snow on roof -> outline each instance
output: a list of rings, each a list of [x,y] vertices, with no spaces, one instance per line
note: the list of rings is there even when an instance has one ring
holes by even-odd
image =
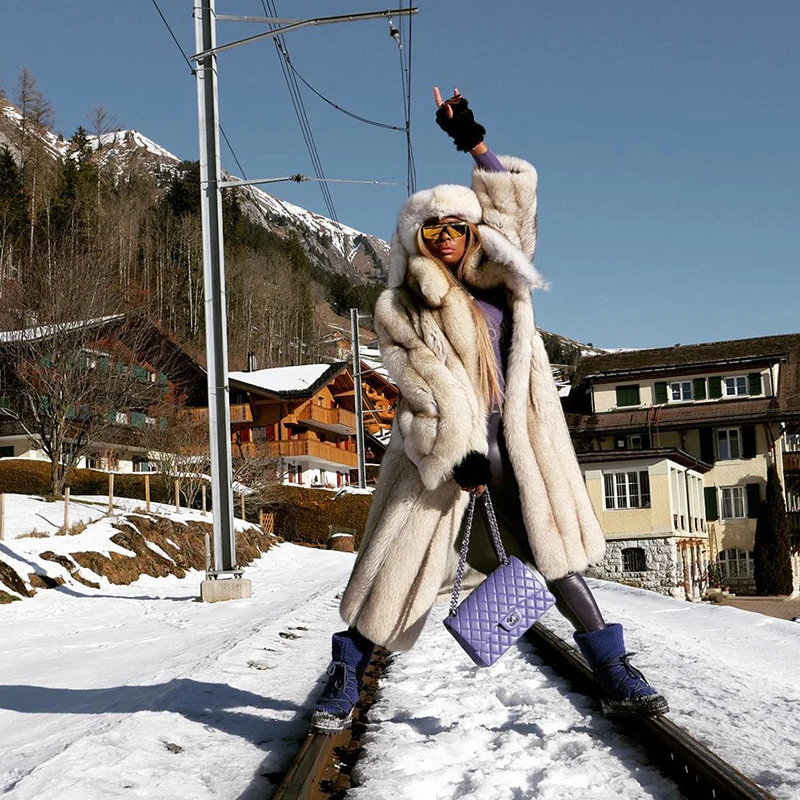
[[[8,331],[0,331],[0,342],[16,342],[33,341],[50,337],[59,333],[63,333],[88,327],[94,327],[103,323],[124,318],[124,313],[97,318],[35,327],[22,330]]]
[[[258,370],[248,372],[244,371],[232,372],[228,375],[231,380],[273,393],[294,392],[301,392],[313,386],[332,366],[331,364],[311,364]]]

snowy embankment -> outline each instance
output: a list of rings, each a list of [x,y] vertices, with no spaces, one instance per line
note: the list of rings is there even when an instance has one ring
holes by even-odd
[[[183,567],[191,565],[200,568],[204,562],[203,524],[210,530],[213,515],[187,508],[177,509],[171,504],[151,503],[151,512],[144,511],[144,501],[121,497],[114,501],[113,513],[108,514],[108,499],[96,496],[75,497],[70,501],[69,514],[71,532],[63,535],[64,501],[46,501],[37,496],[6,494],[5,511],[6,541],[0,541],[0,601],[27,596],[44,585],[59,583],[73,587],[102,585],[107,572],[117,572],[115,583],[128,583],[140,574],[161,575],[172,571],[181,576]],[[267,548],[269,542],[256,526],[235,518],[234,527],[250,559]],[[148,558],[136,552],[136,542],[130,534],[136,535]],[[255,551],[249,545],[257,538],[265,539]],[[108,559],[118,558],[116,564],[109,564]]]
[[[303,736],[329,657],[329,635],[340,628],[336,598],[346,581],[354,556],[282,544],[246,570],[254,585],[254,599],[213,605],[194,603],[201,573],[185,578],[143,579],[130,586],[52,590],[0,609],[0,635],[5,653],[0,691],[0,790],[15,800],[50,798],[267,798],[286,770]],[[445,609],[436,609],[416,649],[393,658],[372,712],[364,757],[356,769],[362,784],[347,795],[358,800],[438,800],[442,798],[671,798],[680,796],[616,727],[600,717],[594,701],[569,689],[523,642],[488,671],[472,666],[440,624]],[[797,666],[800,656],[800,626],[729,608],[690,604],[613,584],[591,582],[608,617],[624,623],[636,662],[669,698],[675,720],[782,799],[800,796]],[[551,611],[546,623],[566,637],[570,627]]]

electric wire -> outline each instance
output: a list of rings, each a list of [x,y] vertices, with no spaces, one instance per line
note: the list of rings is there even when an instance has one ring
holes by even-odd
[[[196,77],[196,69],[192,64],[173,31],[169,23],[158,5],[157,0],[152,0],[153,5],[161,18],[171,37],[189,68],[192,75]],[[221,123],[219,127],[220,132],[228,147],[234,160],[243,176],[246,180],[246,175],[243,169],[235,151]]]
[[[390,34],[397,44],[399,60],[405,124],[407,159],[407,189],[409,196],[416,191],[416,174],[411,136],[411,87],[410,83],[411,67],[411,14],[401,16],[399,27],[396,31],[390,26]],[[403,23],[403,17],[407,17],[406,24],[407,37],[402,35]],[[401,0],[400,8],[402,11],[404,4]],[[407,47],[403,47],[403,41],[407,41]],[[409,0],[409,11],[411,8],[411,0]]]
[[[294,72],[297,77],[309,90],[333,108],[350,117],[367,124],[382,128],[401,132],[405,132],[405,127],[396,126],[380,122],[363,117],[338,105],[326,97],[313,87],[298,71],[289,58],[288,54],[283,54],[290,69]]]
[[[305,108],[300,90],[293,72],[287,68],[285,63],[288,52],[283,36],[277,34],[273,39],[281,68],[289,90],[290,96],[312,164],[316,177],[324,180],[325,175]],[[320,187],[323,198],[330,217],[338,224],[339,222],[331,194],[325,181],[320,179]],[[274,0],[260,0],[266,16],[278,17]],[[275,30],[277,26],[270,22],[270,30]]]

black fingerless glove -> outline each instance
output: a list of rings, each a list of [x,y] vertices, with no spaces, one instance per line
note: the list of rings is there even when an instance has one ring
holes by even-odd
[[[464,458],[453,470],[453,478],[461,488],[468,488],[489,484],[491,477],[491,465],[487,456],[476,451],[471,451]]]
[[[451,119],[447,113],[447,102],[438,108],[436,114],[436,121],[440,128],[453,139],[458,151],[468,152],[483,141],[486,131],[484,127],[475,121],[473,113],[469,108],[467,100],[462,97],[459,102],[448,106],[452,109],[453,115]]]

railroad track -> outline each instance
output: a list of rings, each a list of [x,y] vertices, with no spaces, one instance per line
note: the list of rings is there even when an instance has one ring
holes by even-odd
[[[653,763],[672,779],[689,800],[776,800],[773,796],[715,754],[666,716],[650,718],[628,718],[615,722],[643,748]],[[310,733],[272,800],[343,800],[351,784],[351,772],[362,750],[359,740],[367,725],[367,716],[389,657],[386,650],[378,647],[367,673],[352,729],[335,736]],[[592,673],[582,656],[547,628],[537,623],[526,635],[553,668],[588,694],[595,693]]]

